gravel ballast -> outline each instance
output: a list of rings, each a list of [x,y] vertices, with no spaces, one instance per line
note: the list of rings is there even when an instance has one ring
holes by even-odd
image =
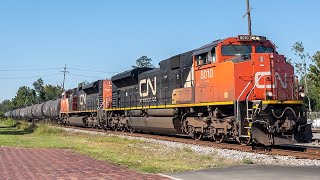
[[[141,140],[147,142],[159,144],[163,146],[163,148],[188,148],[195,152],[199,153],[208,154],[213,154],[216,156],[232,160],[237,160],[241,161],[248,160],[252,161],[255,164],[272,165],[299,166],[320,166],[320,160],[298,159],[294,157],[290,156],[280,156],[260,154],[258,153],[244,152],[235,150],[221,149],[212,147],[208,147],[202,146],[169,141],[152,139],[151,138],[137,137],[121,135],[105,133],[103,132],[98,132],[68,128],[62,128],[61,129],[68,132],[72,132],[85,133],[95,135],[100,135],[115,136],[128,139],[137,140]]]

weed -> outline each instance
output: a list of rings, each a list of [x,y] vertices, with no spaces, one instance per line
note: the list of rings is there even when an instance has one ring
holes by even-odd
[[[247,158],[246,158],[242,160],[242,163],[245,164],[254,164],[254,163],[251,159]]]
[[[48,135],[52,134],[54,135],[62,133],[64,131],[61,129],[52,127],[49,125],[45,123],[40,123],[36,129],[35,132],[35,134],[42,135]]]

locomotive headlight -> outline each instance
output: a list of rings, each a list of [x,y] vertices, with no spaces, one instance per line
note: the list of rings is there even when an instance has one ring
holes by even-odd
[[[306,96],[305,89],[304,91],[304,86],[303,85],[299,85],[298,88],[298,93],[299,99],[304,99]]]
[[[300,98],[305,98],[306,96],[307,95],[303,92],[300,92],[299,95]]]
[[[272,53],[270,56],[270,59],[273,59],[274,57],[274,55]]]
[[[268,91],[267,90],[266,95],[268,99],[272,99],[273,95],[274,94],[270,91]]]

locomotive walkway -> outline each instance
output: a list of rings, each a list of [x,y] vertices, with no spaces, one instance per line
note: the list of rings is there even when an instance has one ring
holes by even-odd
[[[71,150],[53,149],[20,148],[12,147],[0,147],[0,179],[2,180],[11,179],[20,180],[33,179],[31,180],[50,179],[142,179],[151,180],[166,179],[165,177],[149,174],[142,174],[125,168],[100,161],[90,158],[84,155],[75,154]]]

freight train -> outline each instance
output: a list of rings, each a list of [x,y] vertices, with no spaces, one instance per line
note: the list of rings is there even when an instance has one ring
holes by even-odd
[[[6,116],[31,120],[49,119],[64,125],[69,125],[85,127],[92,127],[133,132],[135,131],[166,134],[181,134],[188,135],[195,139],[208,138],[220,142],[231,140],[237,141],[242,144],[249,144],[253,143],[268,145],[290,144],[298,142],[312,141],[311,125],[307,123],[306,112],[303,107],[303,100],[306,96],[295,75],[293,66],[288,63],[285,57],[276,51],[276,46],[267,38],[260,36],[239,35],[238,37],[232,37],[215,41],[194,50],[182,53],[160,62],[158,68],[135,68],[118,74],[107,80],[100,80],[63,92],[62,97],[59,99],[16,110],[6,113]]]

